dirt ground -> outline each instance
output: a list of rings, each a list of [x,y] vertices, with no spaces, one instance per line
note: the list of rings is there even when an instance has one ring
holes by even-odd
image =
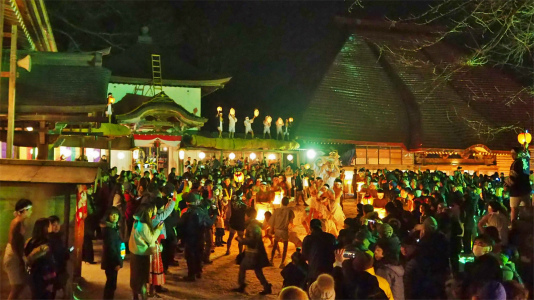
[[[273,295],[262,296],[257,294],[263,289],[252,270],[247,272],[247,291],[245,295],[230,291],[237,286],[238,267],[234,261],[238,252],[237,243],[233,243],[230,256],[224,256],[226,247],[217,247],[211,257],[213,264],[204,266],[202,279],[192,282],[179,281],[181,277],[186,275],[187,269],[185,260],[181,254],[176,255],[181,266],[170,268],[172,275],[166,277],[165,287],[170,291],[159,296],[164,299],[275,299],[282,286],[282,279],[279,267],[282,258],[274,258],[274,267],[268,267],[263,269],[266,278],[273,286]],[[83,280],[75,290],[75,299],[101,299],[105,280],[105,275],[99,264],[94,265],[84,264],[82,268],[82,274]],[[117,299],[132,299],[129,284],[129,261],[125,260],[124,268],[119,271],[118,285],[115,297]],[[344,211],[348,218],[356,215],[356,205],[354,199],[349,199],[344,202]],[[95,255],[99,261],[101,250],[101,241],[95,241]],[[295,246],[290,243],[286,263],[289,263],[290,256],[295,250]],[[269,241],[265,240],[266,248],[270,253]],[[294,208],[302,212],[303,206]],[[289,206],[295,206],[292,202]]]

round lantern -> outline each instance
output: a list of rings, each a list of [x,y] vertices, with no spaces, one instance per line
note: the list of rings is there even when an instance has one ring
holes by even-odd
[[[255,160],[256,158],[256,154],[255,153],[251,153],[249,157],[250,157],[251,160]]]
[[[259,115],[259,111],[260,110],[256,109],[254,111],[254,117],[258,117]]]
[[[310,165],[308,164],[306,164],[305,167],[305,169],[310,169]]]
[[[235,154],[234,153],[230,153],[229,156],[230,159],[233,160],[235,159]]]
[[[291,116],[289,119],[290,124],[291,123],[293,122],[293,118]]]
[[[235,115],[235,111],[233,107],[232,109],[231,107],[230,112],[231,115]]]
[[[179,159],[183,160],[185,157],[185,151],[181,150],[179,152]]]
[[[316,154],[316,152],[312,149],[311,149],[307,151],[307,156],[310,160],[311,159],[315,158]]]
[[[220,105],[218,108],[217,106],[217,111],[220,112],[222,112],[222,108]]]
[[[287,154],[287,160],[289,161],[293,161],[293,155],[289,154],[288,156]]]
[[[275,160],[276,159],[276,155],[274,154],[269,154],[268,157],[269,160]]]
[[[205,153],[204,152],[200,152],[199,155],[198,155],[201,160],[203,160],[205,157]]]
[[[524,133],[520,133],[518,136],[518,142],[521,144],[528,144],[530,143],[532,139],[531,134],[527,131]]]

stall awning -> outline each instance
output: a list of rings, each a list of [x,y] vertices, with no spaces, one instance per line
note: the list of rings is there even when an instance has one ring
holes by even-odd
[[[166,145],[172,147],[179,147],[181,142],[182,136],[178,136],[159,134],[134,134],[134,143],[136,147],[142,147],[153,146],[156,141],[159,141],[162,145]]]

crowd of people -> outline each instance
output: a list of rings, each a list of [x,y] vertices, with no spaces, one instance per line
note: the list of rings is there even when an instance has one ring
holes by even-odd
[[[238,243],[235,261],[240,266],[235,292],[246,292],[246,270],[253,270],[264,289],[259,294],[271,294],[274,290],[263,274],[263,268],[273,267],[277,251],[281,258],[279,266],[283,288],[278,295],[279,299],[525,299],[532,295],[534,260],[533,212],[531,199],[533,176],[530,172],[528,151],[518,148],[512,151],[514,162],[507,177],[503,174],[483,175],[465,173],[459,168],[452,176],[439,171],[355,170],[352,183],[357,205],[357,216],[348,219],[342,209],[345,200],[344,171],[325,181],[305,165],[290,164],[282,170],[279,164],[258,160],[238,159],[234,164],[228,159],[187,160],[181,177],[173,167],[167,175],[162,170],[141,172],[137,165],[133,171],[117,172],[116,167],[104,172],[88,190],[88,215],[86,219],[83,258],[86,263],[95,263],[92,243],[95,236],[104,240],[101,266],[107,278],[103,298],[112,300],[124,258],[123,247],[130,263],[130,285],[134,300],[166,292],[165,277],[170,266],[177,265],[176,252],[183,252],[188,271],[183,281],[202,280],[203,266],[214,263],[209,258],[215,247],[226,247],[226,255],[231,255],[231,244]],[[22,199],[16,206],[4,260],[12,287],[10,299],[16,299],[24,285],[22,277],[29,265],[33,298],[53,299],[55,292],[61,288],[60,275],[64,268],[53,257],[68,255],[67,249],[53,249],[55,217],[36,221],[31,239],[24,244],[24,220],[31,215],[31,201]],[[296,251],[286,260],[289,242],[295,245]],[[307,234],[300,237],[294,229],[301,225]],[[259,206],[271,208],[258,218]],[[267,253],[265,241],[270,242],[271,254]],[[383,218],[376,212],[380,209],[386,210]],[[296,218],[296,212],[303,212],[304,217]],[[281,204],[273,205],[277,197]]]

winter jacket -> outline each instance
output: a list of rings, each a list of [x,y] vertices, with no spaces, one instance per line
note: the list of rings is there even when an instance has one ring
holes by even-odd
[[[175,205],[175,201],[173,200],[168,204],[166,205],[163,211],[164,212],[158,212],[155,217],[152,221],[152,226],[155,228],[161,221],[165,221],[171,214],[173,212]],[[160,233],[162,233],[164,237],[162,238],[166,239],[167,238],[166,227],[165,223],[164,223]]]
[[[268,258],[262,239],[262,231],[260,222],[256,220],[251,220],[246,227],[245,236],[241,243],[246,246],[245,254],[241,264],[246,270],[253,269],[263,268],[270,265]]]
[[[149,225],[141,222],[137,216],[134,216],[134,222],[131,233],[129,241],[129,249],[131,253],[138,255],[151,255],[151,252],[149,248],[154,247],[155,243],[161,232],[161,229],[154,229],[154,233],[150,231]]]
[[[121,254],[121,247],[122,241],[120,237],[118,226],[107,221],[102,229],[103,245],[103,252],[102,256],[101,269],[106,270],[114,269],[118,266],[123,266],[123,260]]]
[[[510,176],[506,182],[509,188],[510,197],[518,197],[528,195],[531,191],[530,181],[529,176],[530,172],[530,168],[529,163],[530,159],[529,155],[524,157],[518,157],[512,164],[510,168]]]
[[[375,269],[376,275],[380,276],[386,279],[390,286],[393,296],[394,300],[403,300],[405,299],[403,278],[404,274],[404,268],[399,265],[395,265],[387,264]]]

